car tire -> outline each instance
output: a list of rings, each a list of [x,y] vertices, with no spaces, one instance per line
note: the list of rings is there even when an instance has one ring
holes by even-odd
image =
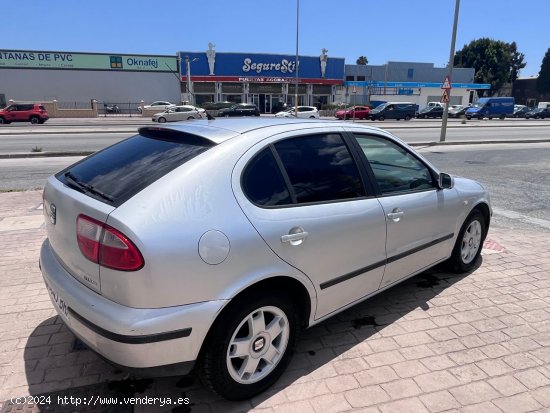
[[[451,256],[447,262],[448,269],[456,273],[464,273],[469,271],[475,267],[478,258],[481,253],[486,234],[486,225],[484,217],[479,210],[474,209],[466,219],[459,233]]]
[[[192,116],[190,116],[186,119],[189,120],[193,120],[196,119]]]
[[[198,374],[204,384],[218,394],[230,400],[241,400],[248,399],[270,387],[282,374],[290,361],[299,330],[300,321],[299,312],[286,293],[282,291],[270,291],[267,295],[248,295],[231,304],[220,316],[213,325],[206,340],[200,357]],[[236,343],[247,343],[239,349]],[[250,364],[250,372],[242,371]],[[236,356],[237,350],[242,356]],[[254,325],[258,330],[253,332]],[[260,349],[255,351],[256,345]],[[268,357],[272,362],[267,362]]]
[[[166,118],[162,117],[161,116],[158,120],[158,123],[164,123],[166,122]]]
[[[311,116],[308,118],[312,119],[315,119],[315,116]]]
[[[378,117],[379,122],[380,121],[384,121],[385,119],[385,117],[381,115],[381,116]]]
[[[404,121],[410,121],[411,120],[411,116],[410,115],[406,115],[404,119],[406,120]]]
[[[0,124],[7,124],[10,122],[7,122],[4,118],[0,117]]]
[[[31,124],[38,124],[40,123],[40,119],[38,117],[34,116],[33,116],[29,119]]]
[[[499,118],[500,120],[504,120],[505,119],[505,115],[500,115]]]
[[[473,118],[470,116],[466,116],[466,118],[467,120],[471,120]]]

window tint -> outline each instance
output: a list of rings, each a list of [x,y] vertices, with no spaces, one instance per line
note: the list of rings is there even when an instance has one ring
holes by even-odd
[[[73,187],[75,179],[82,184],[93,187],[93,191],[83,191],[90,196],[107,203],[118,206],[160,178],[192,158],[205,151],[214,144],[209,141],[192,135],[168,131],[164,132],[157,131],[155,137],[147,137],[139,135],[129,138],[93,155],[74,165],[60,172],[55,176],[62,182]],[[65,175],[69,172],[74,179],[70,180]]]
[[[364,196],[365,192],[356,166],[342,137],[337,134],[329,134],[325,135],[315,135],[288,139],[276,143],[275,147],[287,173],[298,203],[319,202],[354,198]]]
[[[386,194],[400,192],[406,192],[430,189],[435,188],[435,183],[428,168],[408,151],[396,144],[388,140],[378,137],[356,134],[355,137],[361,148],[365,154],[374,174],[379,188],[382,194]]]
[[[269,206],[286,205],[292,203],[291,197],[285,184],[270,148],[267,148],[254,157],[247,166],[242,177],[242,183],[243,191],[252,202],[264,206]]]

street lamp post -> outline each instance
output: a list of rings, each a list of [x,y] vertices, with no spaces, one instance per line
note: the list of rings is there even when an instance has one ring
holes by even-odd
[[[190,61],[189,56],[186,56],[186,67],[187,93],[190,105],[191,104],[195,104],[192,93],[191,92],[191,84],[190,67],[190,63],[197,61],[198,61],[198,57],[191,60]]]

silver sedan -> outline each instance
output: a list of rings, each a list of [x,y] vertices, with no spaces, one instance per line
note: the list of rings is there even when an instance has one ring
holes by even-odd
[[[255,118],[251,119],[217,119],[141,128],[139,134],[93,155],[49,178],[44,190],[44,211],[48,237],[41,249],[40,264],[51,299],[64,322],[88,346],[116,364],[155,374],[187,373],[194,365],[205,384],[227,399],[247,399],[273,385],[288,364],[299,330],[316,324],[441,262],[456,273],[475,269],[491,219],[490,197],[482,185],[472,180],[443,174],[397,137],[376,128],[341,122],[293,119]]]

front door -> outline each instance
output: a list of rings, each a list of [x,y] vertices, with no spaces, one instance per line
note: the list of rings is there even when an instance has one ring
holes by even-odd
[[[384,274],[386,225],[383,209],[377,199],[368,195],[360,178],[356,161],[350,152],[340,128],[312,128],[301,131],[299,135],[295,132],[269,138],[251,149],[237,164],[232,180],[235,194],[241,207],[254,227],[275,254],[310,278],[317,290],[318,300],[315,318],[320,318],[377,290]]]
[[[386,270],[380,287],[386,287],[411,274],[416,273],[447,257],[452,249],[456,228],[456,217],[460,215],[462,206],[459,200],[455,189],[438,189],[435,176],[423,162],[405,148],[383,137],[356,133],[355,138],[366,156],[380,193],[379,200],[386,216],[387,226],[386,251],[387,259]]]

